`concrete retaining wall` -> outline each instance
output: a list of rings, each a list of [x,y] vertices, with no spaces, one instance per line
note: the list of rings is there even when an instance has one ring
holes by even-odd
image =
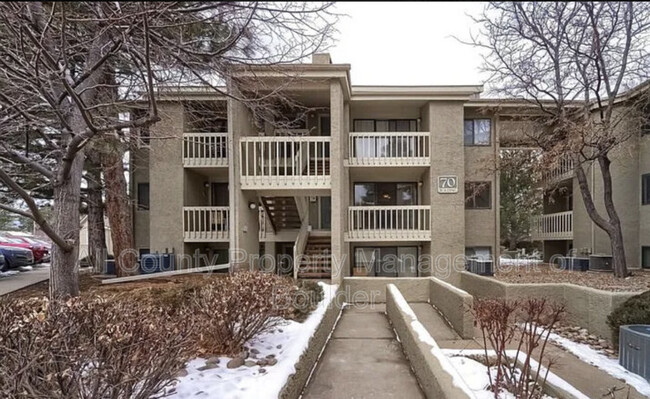
[[[466,292],[444,281],[431,277],[429,280],[429,302],[443,313],[454,329],[463,339],[470,339],[474,337],[474,319],[469,310],[471,309],[473,301],[473,297]]]
[[[285,399],[297,399],[299,398],[320,355],[323,350],[341,312],[341,306],[343,301],[339,296],[343,292],[339,289],[323,317],[313,336],[311,338],[307,349],[301,356],[296,366],[296,373],[290,376],[282,389],[278,398]]]
[[[606,339],[612,339],[611,332],[606,323],[608,315],[617,307],[629,298],[639,294],[634,292],[614,292],[599,290],[567,283],[549,284],[511,284],[498,281],[493,278],[479,276],[468,272],[461,272],[461,288],[477,298],[503,298],[509,300],[532,297],[545,297],[566,304],[567,316],[567,322],[574,324],[587,329],[592,333]]]
[[[401,345],[409,360],[423,391],[427,398],[448,398],[461,399],[473,397],[465,383],[424,327],[417,319],[405,298],[394,284],[388,284],[386,288],[386,310],[388,317],[400,340]]]
[[[399,290],[404,293],[405,299],[409,302],[429,302],[429,285],[428,278],[401,278],[379,277],[344,277],[343,288],[347,297],[347,302],[352,303],[386,303],[386,285],[391,284],[396,285]]]

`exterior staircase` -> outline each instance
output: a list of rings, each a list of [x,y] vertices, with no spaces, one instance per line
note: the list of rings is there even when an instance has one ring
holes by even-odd
[[[309,175],[324,176],[330,176],[330,159],[328,158],[322,159],[324,158],[311,158],[309,161],[309,166],[305,167],[304,174],[307,175],[309,170]]]
[[[261,197],[262,204],[268,216],[273,228],[275,232],[290,229],[299,229],[301,226],[301,218],[294,197]]]
[[[304,279],[331,279],[331,236],[314,236],[310,235],[305,248],[303,259],[300,264],[298,270],[297,277]]]

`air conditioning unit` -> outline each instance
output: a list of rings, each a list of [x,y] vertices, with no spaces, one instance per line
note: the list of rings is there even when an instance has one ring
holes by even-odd
[[[650,382],[650,325],[629,325],[620,327],[619,338],[619,364],[629,371],[641,376]]]

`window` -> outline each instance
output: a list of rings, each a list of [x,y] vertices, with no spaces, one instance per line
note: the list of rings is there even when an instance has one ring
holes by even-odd
[[[465,200],[466,198],[465,207],[467,209],[491,209],[491,182],[465,182]]]
[[[388,119],[384,120],[366,119],[354,119],[354,132],[417,132],[417,119]]]
[[[489,146],[491,143],[491,119],[466,119],[464,122],[464,144],[467,146]]]
[[[650,268],[650,246],[643,246],[642,249],[642,268]]]
[[[356,247],[354,253],[354,261],[352,273],[353,276],[370,276],[393,277],[418,277],[418,248],[409,246],[388,246],[386,247]]]
[[[417,205],[417,187],[416,183],[385,183],[355,183],[354,188],[354,206],[380,205]]]
[[[137,209],[142,210],[149,210],[150,202],[149,187],[149,183],[137,183]]]
[[[650,173],[642,175],[642,205],[649,205],[650,203]]]
[[[465,247],[465,256],[468,258],[476,258],[484,260],[491,260],[492,256],[492,248],[488,246],[482,247],[481,245],[476,247]]]

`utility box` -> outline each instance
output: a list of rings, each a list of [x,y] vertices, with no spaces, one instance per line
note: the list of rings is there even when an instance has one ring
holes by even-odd
[[[650,325],[628,325],[620,327],[619,338],[619,364],[629,371],[641,376],[650,382]]]
[[[140,274],[148,274],[174,270],[175,264],[175,253],[166,253],[162,254],[156,253],[154,254],[146,254],[141,256],[140,263]]]
[[[596,254],[594,255],[590,255],[589,260],[590,258],[590,270],[595,271],[613,271],[612,260],[612,256],[608,255],[602,255]]]
[[[590,258],[574,257],[565,257],[560,259],[560,265],[564,270],[575,271],[588,271],[590,268]]]

